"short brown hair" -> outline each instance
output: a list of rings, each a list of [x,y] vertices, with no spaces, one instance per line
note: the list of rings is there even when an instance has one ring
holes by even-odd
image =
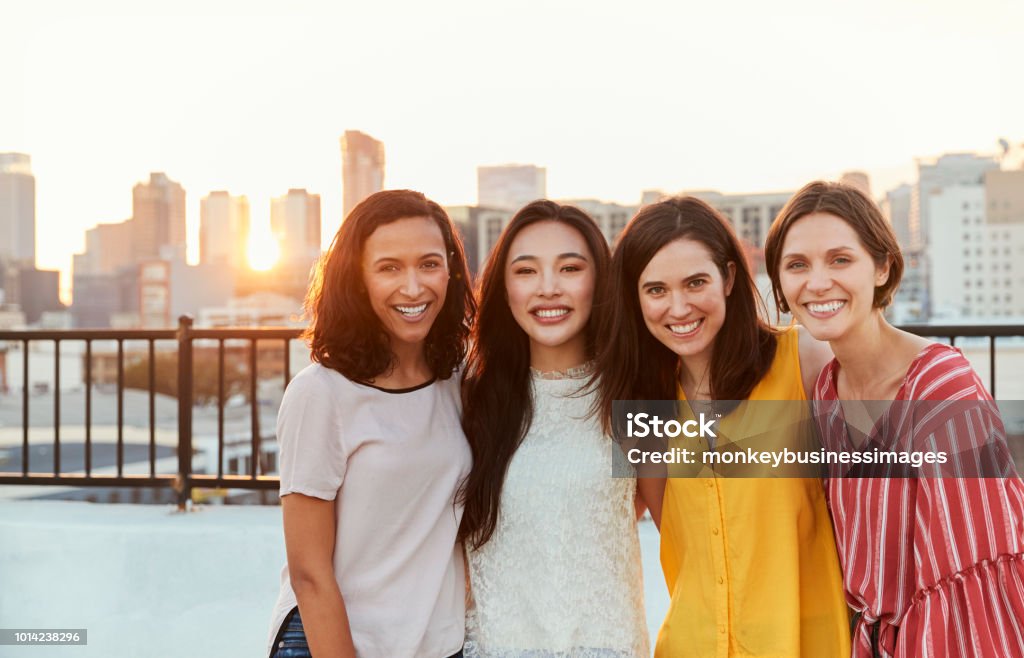
[[[890,304],[902,277],[904,262],[897,239],[890,225],[875,202],[859,189],[842,183],[815,181],[806,185],[788,201],[770,227],[765,244],[765,260],[772,287],[773,296],[779,312],[788,313],[789,307],[782,293],[779,272],[784,241],[789,230],[795,222],[806,216],[817,213],[826,213],[836,216],[851,226],[877,266],[889,265],[889,276],[885,283],[875,288],[873,304],[877,308],[884,308]]]

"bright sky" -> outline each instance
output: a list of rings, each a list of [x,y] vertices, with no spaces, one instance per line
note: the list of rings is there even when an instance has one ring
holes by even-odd
[[[476,165],[516,162],[547,166],[549,197],[592,197],[636,204],[643,189],[718,189],[726,193],[792,189],[811,179],[858,168],[870,172],[876,194],[914,177],[914,159],[954,151],[995,152],[998,137],[1024,142],[1024,94],[1019,36],[1024,10],[1016,0],[913,0],[694,2],[603,3],[588,1],[291,2],[287,11],[277,1],[175,0],[146,11],[138,0],[42,1],[0,0],[0,151],[29,152],[37,182],[37,237],[39,266],[70,271],[71,253],[83,250],[85,229],[131,216],[131,186],[162,170],[187,189],[190,237],[197,236],[199,199],[216,188],[249,196],[255,226],[268,224],[270,198],[300,186],[322,195],[325,243],[341,221],[340,136],[345,129],[359,129],[385,141],[388,187],[412,187],[445,204],[475,202]]]

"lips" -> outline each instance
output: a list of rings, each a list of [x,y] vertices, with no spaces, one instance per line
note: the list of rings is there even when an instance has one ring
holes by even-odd
[[[822,302],[808,302],[803,305],[809,311],[812,316],[819,318],[831,317],[839,312],[848,303],[844,300],[831,300]]]
[[[566,306],[546,306],[532,309],[528,312],[542,323],[553,323],[561,321],[571,313],[572,309]]]
[[[704,318],[703,318],[687,323],[680,323],[665,325],[673,335],[679,337],[687,337],[696,333],[700,328],[704,322]]]
[[[411,319],[422,317],[430,303],[424,301],[423,303],[412,305],[393,305],[392,308],[393,308],[406,318]]]

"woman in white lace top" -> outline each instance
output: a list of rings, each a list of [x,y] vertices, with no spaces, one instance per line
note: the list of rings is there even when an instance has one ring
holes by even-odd
[[[634,479],[612,477],[613,444],[589,413],[594,397],[585,391],[594,351],[591,310],[594,299],[601,299],[609,260],[608,245],[594,221],[579,209],[543,200],[524,206],[502,233],[481,279],[479,313],[465,379],[463,425],[473,452],[474,467],[463,493],[465,508],[460,534],[467,546],[471,594],[465,655],[504,658],[630,658],[649,655],[643,603],[642,573],[636,523]]]

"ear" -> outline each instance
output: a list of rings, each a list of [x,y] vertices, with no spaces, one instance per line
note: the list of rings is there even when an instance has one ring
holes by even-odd
[[[727,276],[724,285],[724,291],[726,298],[730,295],[735,282],[736,266],[732,260],[727,263]]]
[[[876,266],[875,283],[875,287],[879,287],[884,285],[888,282],[890,271],[891,259],[888,255],[883,266]]]

